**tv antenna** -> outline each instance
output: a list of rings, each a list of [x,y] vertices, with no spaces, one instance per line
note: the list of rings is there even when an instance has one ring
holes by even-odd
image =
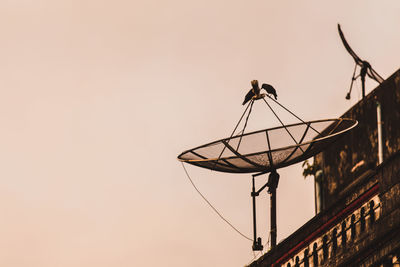
[[[344,118],[317,120],[305,122],[268,94],[260,94],[257,81],[252,81],[254,93],[240,119],[236,125],[230,137],[222,139],[184,151],[178,156],[178,160],[197,166],[221,172],[236,173],[252,173],[252,189],[251,193],[253,210],[253,232],[254,236],[252,249],[255,251],[263,249],[261,238],[257,236],[256,198],[267,186],[270,196],[270,220],[271,248],[276,247],[277,235],[276,212],[276,196],[279,179],[278,169],[294,164],[307,159],[318,153],[344,133],[355,127],[359,123],[355,120]],[[245,133],[246,128],[255,100],[262,100],[282,125],[276,127]],[[301,122],[285,125],[265,98],[267,97]],[[256,191],[255,181],[256,177],[263,175],[269,173],[268,182]],[[235,134],[244,117],[246,117],[242,130]]]
[[[347,42],[341,29],[340,24],[338,24],[338,31],[343,44],[348,52],[353,58],[355,62],[355,65],[351,82],[349,91],[345,97],[348,101],[350,99],[351,89],[352,91],[353,82],[359,77],[361,78],[362,86],[362,98],[366,97],[365,96],[365,79],[366,75],[367,75],[374,80],[381,84],[384,80],[372,67],[369,62],[366,61],[359,58],[356,53],[352,50],[350,46]],[[355,75],[357,66],[360,66],[360,74],[356,76]]]

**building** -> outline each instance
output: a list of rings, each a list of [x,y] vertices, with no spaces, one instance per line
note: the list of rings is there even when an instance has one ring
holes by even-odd
[[[315,174],[316,184],[316,205],[319,213],[299,229],[249,266],[282,266],[286,267],[301,266],[400,266],[400,69],[344,114],[343,118],[353,118],[359,121],[359,125],[325,150],[314,157],[314,163],[321,170]]]

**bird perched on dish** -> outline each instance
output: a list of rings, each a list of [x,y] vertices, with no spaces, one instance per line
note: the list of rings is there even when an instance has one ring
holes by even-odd
[[[276,101],[277,99],[277,95],[276,91],[274,87],[268,84],[264,83],[261,88],[267,90],[265,91],[269,94],[272,94],[274,97]]]
[[[251,83],[252,87],[246,95],[242,105],[244,105],[249,101],[252,99],[255,100],[263,98],[267,95],[263,93],[260,93],[261,90],[262,89],[265,89],[268,94],[272,94],[277,100],[277,94],[275,89],[270,85],[265,83],[263,84],[262,85],[261,89],[260,88],[257,80],[252,80]]]

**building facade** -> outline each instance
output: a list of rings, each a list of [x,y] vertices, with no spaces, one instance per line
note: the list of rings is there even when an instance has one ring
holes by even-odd
[[[400,266],[400,69],[358,103],[345,113],[342,117],[356,119],[359,123],[357,127],[345,135],[325,150],[314,157],[314,164],[320,169],[320,173],[317,177],[318,189],[316,201],[318,205],[320,212],[303,226],[249,266],[281,266],[288,267],[299,266],[303,267],[312,266]]]

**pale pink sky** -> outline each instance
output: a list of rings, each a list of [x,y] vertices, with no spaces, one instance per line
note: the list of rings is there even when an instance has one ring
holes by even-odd
[[[182,151],[207,142],[228,136],[243,111],[241,103],[252,79],[274,84],[281,102],[306,120],[338,117],[359,99],[360,90],[356,86],[350,102],[345,100],[354,64],[340,42],[336,26],[339,21],[350,44],[359,56],[366,59],[385,78],[398,69],[400,61],[400,1],[304,1],[294,3],[261,0],[247,1],[88,1],[53,1],[5,0],[0,5],[0,266],[16,267],[157,266],[242,266],[252,261],[251,243],[234,232],[210,210],[190,185],[176,157]],[[200,189],[219,210],[237,227],[247,235],[252,236],[250,176],[223,174],[188,166],[188,170]],[[302,178],[300,164],[280,171],[281,179],[278,190],[278,240],[282,240],[314,215],[313,182]],[[268,195],[258,198],[259,231],[265,243],[269,224]],[[249,127],[259,129],[277,125],[278,121],[256,115]],[[368,82],[368,92],[375,86],[375,82]]]

